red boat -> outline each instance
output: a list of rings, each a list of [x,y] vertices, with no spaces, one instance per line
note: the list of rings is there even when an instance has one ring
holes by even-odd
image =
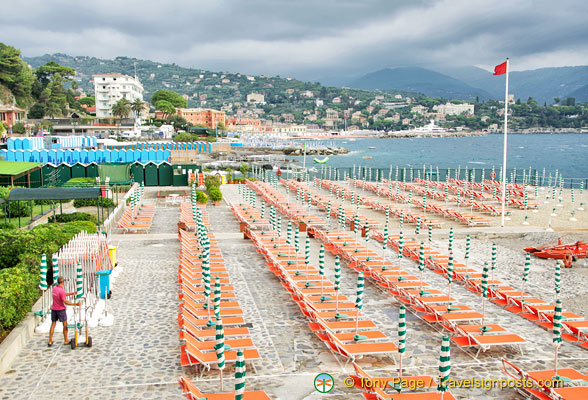
[[[550,245],[548,244],[543,246],[524,248],[525,251],[541,258],[552,259],[563,259],[565,267],[571,267],[573,261],[575,261],[579,258],[586,258],[588,251],[588,245],[581,241],[573,242],[575,243],[562,244],[560,237],[557,245]]]

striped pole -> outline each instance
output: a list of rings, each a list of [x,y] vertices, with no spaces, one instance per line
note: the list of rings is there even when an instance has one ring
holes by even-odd
[[[355,307],[358,311],[356,315],[356,335],[357,337],[359,322],[359,314],[363,307],[363,303],[364,281],[364,276],[363,271],[360,271],[358,275],[356,296]]]
[[[470,257],[471,239],[470,235],[469,234],[466,236],[465,255],[465,263],[466,267],[468,266],[468,262]]]
[[[384,228],[383,245],[383,253],[382,257],[384,258],[385,252],[387,249],[388,242],[389,238],[388,225],[386,224]]]
[[[325,255],[325,251],[324,244],[321,244],[321,246],[319,252],[319,273],[321,277],[321,301],[323,301],[324,297],[324,292],[323,288],[324,276],[325,275],[324,271]]]
[[[407,334],[406,327],[406,310],[404,305],[400,305],[399,316],[398,331],[399,341],[398,350],[400,359],[399,364],[399,376],[402,380],[402,356],[405,352],[405,347]]]
[[[433,226],[431,222],[430,222],[428,226],[428,240],[430,246],[432,242],[433,232]]]
[[[83,273],[81,264],[78,261],[76,271],[76,299],[81,299],[84,295],[84,288]]]
[[[340,264],[340,259],[338,254],[335,258],[335,264],[334,268],[335,276],[335,286],[334,286],[336,301],[336,313],[335,317],[340,319],[341,315],[338,311],[338,295],[340,288],[341,271]]]
[[[449,234],[449,240],[448,251],[451,252],[453,244],[454,236],[453,228],[451,226]]]
[[[481,329],[483,334],[486,331],[484,323],[485,315],[485,308],[486,300],[488,297],[488,266],[486,262],[484,265],[481,284],[483,302],[482,323],[482,327]]]
[[[421,220],[421,216],[418,216],[417,218],[417,222],[415,232],[416,235],[418,235],[420,234]]]
[[[448,291],[448,296],[449,300],[448,311],[451,311],[451,286],[453,278],[453,271],[454,263],[453,252],[449,252],[447,271]]]
[[[235,400],[243,400],[245,391],[245,382],[246,368],[244,356],[243,351],[239,350],[237,353],[236,365],[235,370]]]
[[[327,220],[329,220],[331,216],[331,200],[329,200],[327,210]]]
[[[402,258],[403,258],[403,235],[402,230],[399,235],[398,246],[398,266],[400,266]]]
[[[215,347],[217,358],[217,366],[219,370],[220,374],[220,391],[223,392],[223,383],[222,372],[225,367],[225,356],[224,352],[225,350],[224,335],[224,331],[222,321],[222,317],[221,319],[220,314],[216,321],[216,328],[215,326],[216,338],[215,336],[216,342]]]
[[[310,255],[310,241],[309,236],[306,236],[305,247],[305,265],[306,269],[307,285],[307,287],[309,283],[308,280],[309,273]]]
[[[554,373],[557,380],[557,372],[558,350],[562,343],[561,331],[562,309],[562,301],[558,298],[555,305],[553,321],[553,345],[555,350],[554,369]]]
[[[523,281],[521,293],[521,303],[525,301],[524,300],[523,298],[526,284],[528,282],[528,278],[530,270],[530,253],[526,253],[526,257],[525,259],[523,276],[522,281]]]
[[[559,298],[561,291],[561,264],[560,260],[557,260],[555,271],[555,287],[556,299],[560,299]]]
[[[418,266],[420,273],[420,281],[419,283],[420,289],[419,293],[422,297],[423,293],[424,295],[422,287],[423,281],[423,275],[425,264],[425,247],[424,242],[421,242],[419,252],[419,262]]]
[[[215,278],[215,282],[214,289],[215,287],[214,294],[214,313],[217,319],[219,318],[220,312],[221,291],[220,288],[220,279],[217,275]]]
[[[443,336],[440,355],[439,374],[438,391],[443,392],[447,391],[447,382],[449,378],[451,368],[450,351],[450,345],[448,336]]]
[[[497,266],[497,247],[496,243],[494,243],[492,244],[491,263],[491,280],[494,281],[494,272]]]

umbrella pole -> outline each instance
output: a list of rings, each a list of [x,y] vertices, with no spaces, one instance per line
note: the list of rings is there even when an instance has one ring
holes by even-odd
[[[558,363],[558,357],[559,343],[556,343],[555,347],[554,345],[555,350],[554,365],[554,375],[557,376],[557,372],[558,366],[557,361]]]
[[[356,336],[358,333],[359,317],[359,309],[357,309],[356,320]]]
[[[224,391],[223,390],[223,369],[218,370],[220,371],[220,392]]]
[[[482,317],[481,326],[482,324],[481,330],[483,335],[485,331],[484,329],[485,311],[486,300],[483,296],[483,302]]]

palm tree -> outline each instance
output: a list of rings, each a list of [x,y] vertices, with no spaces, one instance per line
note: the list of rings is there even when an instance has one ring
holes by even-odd
[[[122,98],[115,103],[112,108],[112,114],[114,117],[123,118],[127,118],[129,115],[131,111],[131,104],[126,98]]]
[[[130,109],[134,112],[136,117],[139,117],[141,113],[144,108],[144,104],[142,100],[138,98],[137,97],[130,105]]]

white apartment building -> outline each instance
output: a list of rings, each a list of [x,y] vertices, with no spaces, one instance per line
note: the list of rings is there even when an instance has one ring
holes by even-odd
[[[100,118],[113,117],[111,110],[114,104],[118,101],[123,98],[127,99],[131,103],[137,99],[143,100],[143,86],[138,80],[130,76],[117,73],[108,73],[93,76],[95,93],[96,117]]]
[[[447,104],[434,106],[433,109],[437,111],[439,114],[446,115],[457,115],[465,113],[465,114],[474,115],[474,111],[475,105],[466,103],[460,104],[445,103]]]

